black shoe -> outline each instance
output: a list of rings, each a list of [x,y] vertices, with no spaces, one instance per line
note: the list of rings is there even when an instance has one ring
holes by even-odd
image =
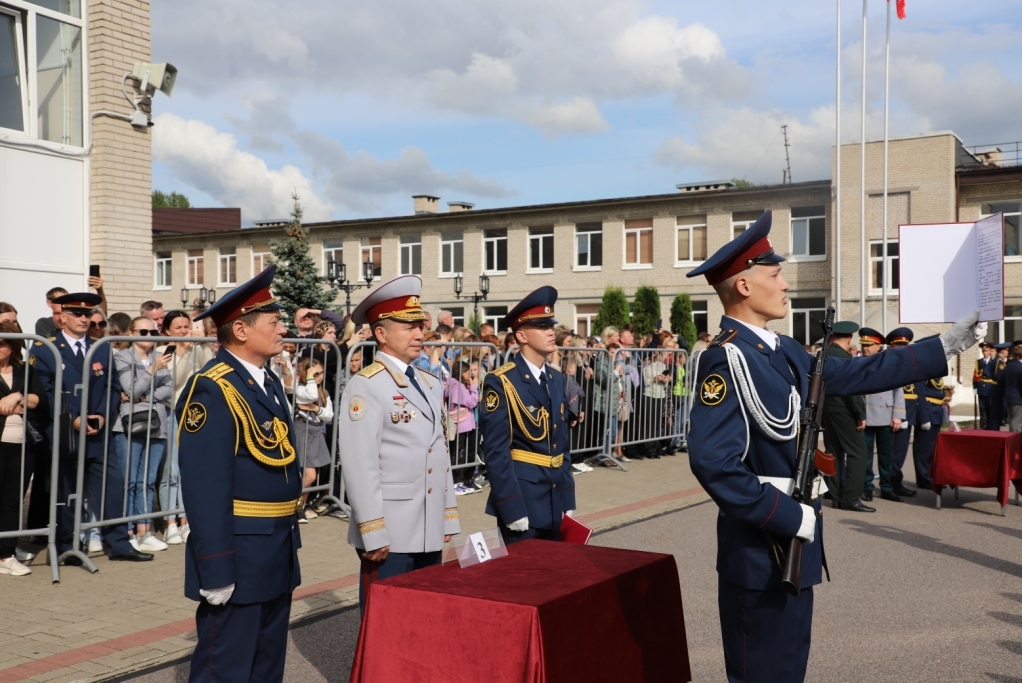
[[[824,500],[832,501],[835,500],[834,496],[832,495],[830,491],[826,491],[822,496]]]
[[[150,561],[153,559],[153,555],[148,553],[144,553],[134,549],[133,547],[123,553],[108,556],[110,561],[122,561],[139,562]]]
[[[71,555],[66,558],[62,563],[63,565],[68,566],[82,566],[83,562],[81,558],[75,555]]]
[[[932,490],[932,482],[928,481],[916,481],[917,490],[925,490],[929,491]]]
[[[903,502],[904,498],[892,492],[882,492],[880,497],[885,500],[896,502]]]
[[[37,535],[33,536],[30,536],[28,540],[29,544],[36,545],[42,545],[44,546],[48,544],[48,540],[46,536]]]
[[[857,501],[851,504],[838,504],[839,509],[867,513],[871,513],[877,510],[873,507],[868,506],[859,501]]]
[[[909,489],[903,486],[893,488],[893,493],[900,496],[905,497],[912,497],[917,495],[917,491]]]
[[[871,491],[867,491],[862,494],[861,499],[863,501],[864,501],[868,502],[873,500],[873,492]]]

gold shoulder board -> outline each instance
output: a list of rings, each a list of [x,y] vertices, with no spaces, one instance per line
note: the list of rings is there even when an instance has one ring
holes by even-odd
[[[215,381],[234,371],[230,366],[223,362],[219,362],[208,370],[199,374],[199,376],[208,378]]]
[[[364,368],[357,373],[357,376],[360,376],[370,378],[386,369],[382,363],[375,361]]]
[[[509,362],[501,366],[490,374],[501,375],[507,372],[511,369],[517,365],[513,362]]]

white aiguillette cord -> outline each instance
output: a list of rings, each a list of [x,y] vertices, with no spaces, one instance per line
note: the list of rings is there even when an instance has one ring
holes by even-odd
[[[733,344],[728,343],[723,345],[726,352],[730,371],[739,389],[736,393],[740,404],[743,404],[742,416],[746,427],[746,446],[742,456],[743,462],[747,455],[750,443],[750,429],[747,414],[751,414],[758,426],[772,439],[783,442],[793,440],[798,434],[800,410],[800,396],[796,388],[792,385],[788,407],[788,414],[782,419],[775,418],[763,404],[749,378],[750,374],[746,359],[739,349]]]

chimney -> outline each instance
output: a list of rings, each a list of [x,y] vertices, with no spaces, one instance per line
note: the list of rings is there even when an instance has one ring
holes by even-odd
[[[413,199],[414,214],[418,215],[427,214],[435,214],[439,212],[439,197],[428,195],[414,195]]]
[[[463,212],[473,210],[474,204],[469,202],[459,201],[451,201],[447,203],[449,208],[449,213]]]

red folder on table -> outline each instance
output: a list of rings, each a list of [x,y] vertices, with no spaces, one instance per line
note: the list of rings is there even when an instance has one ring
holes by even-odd
[[[564,514],[562,521],[560,532],[561,540],[564,542],[586,545],[591,537],[593,530],[572,517]]]

